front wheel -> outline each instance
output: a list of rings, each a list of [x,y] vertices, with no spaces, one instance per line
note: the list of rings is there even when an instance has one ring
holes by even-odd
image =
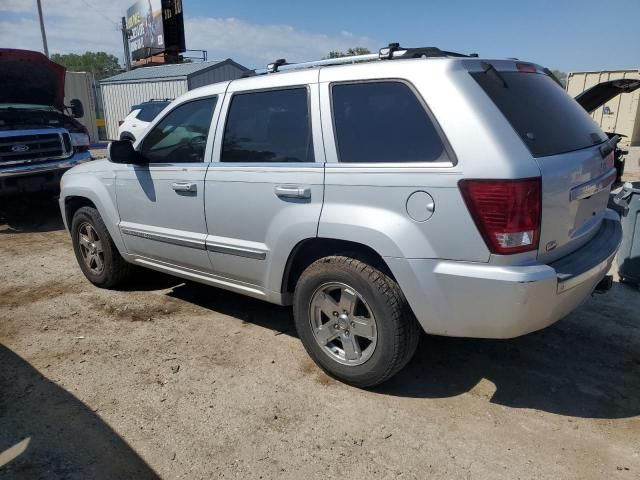
[[[71,232],[74,251],[79,265],[86,278],[96,286],[104,288],[112,288],[122,283],[128,276],[131,270],[131,265],[124,260],[118,251],[100,215],[96,209],[91,207],[82,207],[76,211],[72,219]]]
[[[294,315],[297,332],[305,348],[316,364],[333,377],[352,385],[360,387],[369,387],[388,380],[407,364],[415,352],[419,339],[420,329],[397,283],[384,273],[368,264],[353,258],[342,256],[331,256],[316,261],[304,271],[297,284],[294,296]]]

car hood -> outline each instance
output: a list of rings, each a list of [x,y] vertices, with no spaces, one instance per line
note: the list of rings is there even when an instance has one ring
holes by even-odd
[[[0,103],[16,103],[52,106],[62,112],[64,108],[64,99],[65,67],[51,61],[41,53],[33,51],[12,49],[0,49]]]
[[[574,98],[588,113],[592,112],[619,94],[624,93],[633,92],[640,87],[640,80],[636,79],[619,79],[600,83],[581,93]]]

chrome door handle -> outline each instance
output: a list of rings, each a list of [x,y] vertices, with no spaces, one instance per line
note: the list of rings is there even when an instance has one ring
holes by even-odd
[[[280,185],[275,187],[275,194],[280,198],[294,198],[307,199],[311,198],[311,191],[310,187],[294,185]]]
[[[172,186],[173,190],[177,192],[195,192],[197,191],[197,187],[196,183],[184,182],[176,182],[172,184]]]

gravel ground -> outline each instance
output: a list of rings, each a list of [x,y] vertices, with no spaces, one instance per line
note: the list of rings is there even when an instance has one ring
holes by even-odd
[[[0,209],[0,478],[166,478],[310,479],[321,478],[478,478],[483,479],[640,478],[640,291],[616,282],[611,293],[595,296],[573,314],[546,330],[517,339],[501,341],[423,337],[416,357],[403,372],[384,386],[369,390],[354,389],[326,377],[307,357],[295,334],[289,309],[153,273],[140,272],[127,288],[119,291],[100,290],[87,283],[78,268],[54,200],[29,201],[21,198]]]

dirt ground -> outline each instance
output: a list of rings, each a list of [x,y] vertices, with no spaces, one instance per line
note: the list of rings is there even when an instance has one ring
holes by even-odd
[[[500,341],[423,337],[416,357],[400,375],[378,389],[358,390],[327,378],[308,358],[295,335],[289,310],[212,288],[195,285],[151,272],[139,274],[124,291],[102,291],[87,283],[78,268],[54,200],[20,201],[0,208],[0,478],[156,478],[321,479],[331,478],[630,479],[640,478],[640,291],[619,283],[606,295],[596,295],[570,316],[546,330],[514,340]]]

